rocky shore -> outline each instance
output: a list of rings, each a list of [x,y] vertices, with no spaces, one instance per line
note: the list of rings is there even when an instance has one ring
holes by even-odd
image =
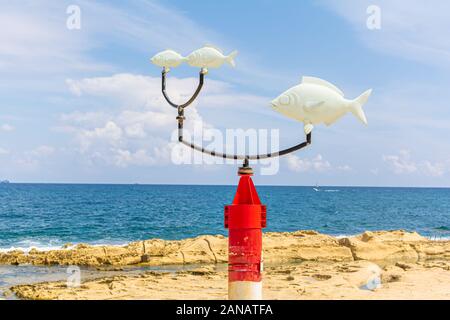
[[[264,293],[266,298],[290,299],[343,298],[399,298],[436,298],[450,299],[450,241],[432,241],[415,233],[398,230],[390,231],[367,232],[353,237],[337,238],[312,231],[303,231],[276,233],[265,233],[263,238],[265,271],[264,278]],[[0,254],[0,264],[67,265],[92,266],[100,269],[104,267],[181,265],[196,264],[202,267],[190,271],[168,272],[143,272],[138,275],[127,275],[84,281],[80,287],[68,288],[65,283],[57,282],[16,286],[11,289],[18,297],[28,299],[194,299],[215,299],[226,298],[226,267],[219,268],[227,262],[227,238],[219,235],[213,236],[208,235],[176,241],[169,241],[156,239],[134,242],[124,246],[93,246],[81,244],[61,250],[45,251],[32,250],[28,253],[17,251]]]
[[[266,263],[287,263],[307,261],[345,261],[362,260],[405,261],[416,262],[420,260],[428,260],[437,257],[450,258],[450,241],[431,241],[417,234],[399,230],[394,231],[366,232],[356,237],[337,238],[312,231],[302,231],[278,233],[265,233],[263,238],[264,250],[264,259]],[[227,238],[219,235],[206,235],[193,238],[172,241],[156,239],[134,242],[124,246],[94,246],[81,244],[61,250],[39,251],[34,249],[26,253],[22,251],[11,251],[7,253],[0,253],[0,264],[67,265],[94,266],[158,265],[189,264],[200,264],[223,263],[227,262]]]

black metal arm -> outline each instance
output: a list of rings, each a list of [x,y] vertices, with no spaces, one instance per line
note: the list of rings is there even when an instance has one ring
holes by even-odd
[[[178,140],[185,145],[193,149],[212,156],[224,158],[228,159],[243,160],[257,160],[277,157],[285,155],[294,152],[303,148],[311,144],[311,132],[306,137],[306,141],[289,148],[279,151],[265,154],[249,155],[242,155],[230,154],[222,153],[205,149],[183,139],[183,135],[182,128],[179,127],[179,135]]]
[[[184,108],[190,105],[197,97],[203,87],[205,71],[202,69],[199,74],[199,84],[194,94],[186,103],[179,105],[172,102],[167,95],[166,90],[166,76],[167,72],[165,68],[162,72],[162,92],[166,100],[172,107],[177,108],[178,112],[177,120],[178,122],[178,140],[185,145],[197,151],[217,157],[225,158],[227,159],[244,160],[244,167],[248,167],[248,160],[256,160],[277,157],[291,153],[301,149],[311,144],[311,133],[306,135],[306,141],[289,148],[272,153],[252,155],[243,155],[229,154],[208,150],[204,148],[187,141],[183,137],[183,126],[185,118],[184,113]]]
[[[201,90],[203,86],[204,80],[204,76],[207,72],[203,69],[201,70],[199,74],[199,83],[197,88],[193,95],[186,103],[179,105],[176,104],[171,101],[166,92],[166,74],[169,72],[164,68],[162,72],[162,92],[164,97],[169,104],[173,107],[179,109],[179,108],[183,108],[183,109],[191,104],[197,97]]]

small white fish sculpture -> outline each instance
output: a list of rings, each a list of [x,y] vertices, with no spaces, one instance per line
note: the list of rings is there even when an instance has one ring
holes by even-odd
[[[228,55],[224,55],[221,50],[217,48],[210,45],[207,45],[203,47],[194,51],[187,56],[187,63],[191,66],[203,68],[205,69],[210,68],[216,68],[220,67],[223,63],[227,62],[234,67],[235,65],[234,59],[238,53],[237,51],[233,51]]]
[[[367,120],[362,107],[367,101],[372,91],[372,88],[366,91],[354,100],[345,99],[342,91],[332,84],[319,78],[306,76],[302,78],[302,83],[287,90],[275,99],[271,101],[271,105],[274,110],[290,118],[303,122],[305,134],[309,134],[312,130],[314,124],[323,123],[330,125],[348,112],[353,113],[362,123],[367,124]]]
[[[180,65],[183,61],[186,61],[186,58],[182,56],[178,53],[172,50],[169,49],[158,53],[151,58],[150,61],[154,64],[161,67],[168,69],[171,67],[176,67]]]

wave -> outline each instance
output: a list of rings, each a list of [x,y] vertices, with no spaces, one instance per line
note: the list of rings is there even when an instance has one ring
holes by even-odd
[[[450,236],[446,236],[432,235],[434,236],[426,235],[420,235],[427,239],[431,241],[450,241]],[[357,233],[355,234],[338,234],[334,235],[332,234],[330,235],[338,239],[347,238],[353,237],[361,235],[361,233]]]
[[[53,240],[49,241],[23,240],[9,246],[0,247],[0,253],[5,253],[16,250],[19,250],[27,253],[33,249],[41,251],[62,250],[68,250],[73,248],[81,243],[87,244],[91,246],[124,246],[130,244],[128,243],[140,240],[136,239],[134,240],[121,240],[105,240],[89,241],[71,242],[70,246],[65,245],[67,242]],[[425,235],[421,235],[431,241],[450,241],[450,236],[432,235]],[[344,234],[328,234],[330,235],[338,239],[339,239],[361,235],[362,232],[358,233]]]
[[[0,247],[0,253],[7,253],[12,251],[16,251],[16,250],[25,252],[26,253],[27,253],[33,249],[36,249],[40,251],[45,251],[58,250],[62,249],[62,246],[31,246],[27,247],[19,246],[12,246],[8,247]]]
[[[360,235],[360,233],[358,234],[340,234],[334,235],[332,234],[330,235],[338,239],[353,237]]]
[[[67,246],[65,243],[60,242],[59,244],[55,244],[55,241],[47,242],[48,243],[33,241],[35,240],[24,240],[17,242],[17,244],[6,247],[0,247],[0,253],[5,253],[13,251],[18,250],[28,253],[33,249],[40,251],[63,250],[68,250],[72,249],[76,246],[81,243],[86,244],[93,246],[123,246],[133,241],[126,242],[118,241],[103,241],[81,242],[70,242],[71,246]]]
[[[423,236],[426,238],[432,241],[448,241],[450,240],[450,236]]]
[[[445,231],[450,231],[450,227],[444,226],[440,226],[435,228],[434,229],[434,230]]]

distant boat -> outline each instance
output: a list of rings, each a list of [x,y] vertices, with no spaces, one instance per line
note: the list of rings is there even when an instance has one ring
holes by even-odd
[[[316,182],[316,186],[312,188],[314,189],[313,190],[317,192],[320,191],[318,184]]]
[[[11,182],[8,180],[2,180],[1,179],[0,184],[8,184]]]

